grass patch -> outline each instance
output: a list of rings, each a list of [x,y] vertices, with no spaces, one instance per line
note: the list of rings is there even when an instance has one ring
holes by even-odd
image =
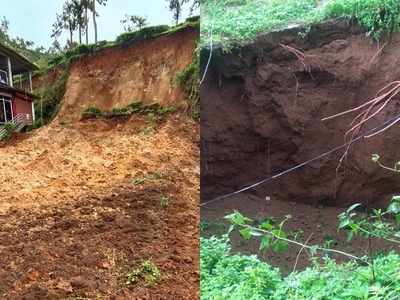
[[[161,277],[161,273],[157,266],[151,261],[149,260],[144,260],[138,267],[134,269],[126,275],[126,284],[129,285],[136,284],[141,281],[143,281],[146,286],[152,286],[157,283],[160,279]]]
[[[353,19],[366,28],[369,35],[376,39],[381,38],[386,33],[400,31],[400,3],[396,0],[333,0],[319,1],[323,4],[317,5],[315,0],[206,0],[201,8],[202,21],[201,32],[201,46],[210,44],[209,32],[213,31],[212,40],[228,47],[235,42],[249,42],[261,33],[275,31],[283,29],[293,25],[309,26],[314,23],[318,23],[333,18],[342,18]]]

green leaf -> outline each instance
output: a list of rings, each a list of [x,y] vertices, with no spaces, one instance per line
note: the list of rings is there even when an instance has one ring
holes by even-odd
[[[268,221],[266,221],[259,225],[259,226],[261,229],[269,231],[273,229],[275,227]]]
[[[288,247],[288,243],[284,241],[280,240],[276,240],[272,245],[272,250],[278,253],[281,253],[287,251]]]
[[[251,237],[252,236],[251,229],[246,227],[247,228],[244,228],[240,230],[239,231],[239,232],[241,235],[245,240],[249,240]]]
[[[259,250],[262,251],[267,250],[271,245],[271,237],[267,236],[263,236],[261,239]]]
[[[239,225],[245,225],[245,224],[253,222],[252,220],[248,218],[243,216],[240,212],[236,211],[233,211],[235,212],[224,217],[225,219],[229,220],[232,224]]]

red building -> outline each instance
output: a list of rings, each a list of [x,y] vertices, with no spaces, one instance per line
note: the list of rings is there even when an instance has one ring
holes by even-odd
[[[35,97],[32,93],[32,71],[37,70],[37,66],[12,49],[0,43],[0,126],[8,122],[12,122],[22,127],[30,125],[34,122],[35,118],[34,106],[33,102]]]

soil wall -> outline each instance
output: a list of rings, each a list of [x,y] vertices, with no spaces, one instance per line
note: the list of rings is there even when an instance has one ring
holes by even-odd
[[[324,122],[321,119],[361,104],[374,97],[381,88],[393,81],[400,79],[400,35],[394,35],[380,54],[376,56],[379,45],[371,40],[362,30],[353,24],[343,21],[333,21],[313,27],[305,37],[295,28],[258,37],[256,41],[248,45],[235,48],[231,53],[224,53],[219,49],[214,50],[212,62],[201,90],[202,108],[202,142],[201,146],[202,168],[201,188],[203,201],[234,190],[305,161],[344,143],[344,134],[355,114]],[[369,139],[365,139],[353,146],[348,157],[340,171],[336,173],[338,161],[343,152],[338,152],[258,188],[255,192],[259,195],[290,201],[329,205],[346,205],[352,202],[368,202],[375,203],[386,200],[394,193],[399,191],[400,177],[380,168],[371,161],[371,154],[378,153],[386,164],[391,165],[399,158],[400,135],[397,127],[393,127],[383,134]],[[399,103],[397,99],[366,126],[365,130],[378,125],[399,112]],[[305,52],[306,58],[306,67],[291,53],[279,44],[292,46]],[[203,57],[208,57],[204,50]]]
[[[189,27],[185,29],[169,35],[165,35],[157,38],[138,42],[128,47],[119,47],[107,49],[95,54],[85,56],[71,65],[70,72],[62,105],[57,117],[58,121],[69,122],[78,120],[83,110],[89,106],[95,106],[104,111],[109,111],[116,107],[123,107],[135,101],[142,101],[146,103],[159,103],[163,105],[186,106],[185,95],[174,79],[176,75],[192,62],[193,54],[199,34],[196,28]]]

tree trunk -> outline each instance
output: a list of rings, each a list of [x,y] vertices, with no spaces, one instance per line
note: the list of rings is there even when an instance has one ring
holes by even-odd
[[[69,32],[70,30],[70,47],[72,47],[73,43],[73,30],[70,26]]]
[[[89,43],[88,28],[89,23],[88,16],[88,9],[89,8],[85,7],[85,26],[86,42],[87,46]]]
[[[82,26],[83,25],[79,24],[79,43],[81,46],[82,42]]]
[[[96,0],[93,0],[93,22],[94,30],[95,40],[95,44],[97,44],[98,38],[96,17]]]

